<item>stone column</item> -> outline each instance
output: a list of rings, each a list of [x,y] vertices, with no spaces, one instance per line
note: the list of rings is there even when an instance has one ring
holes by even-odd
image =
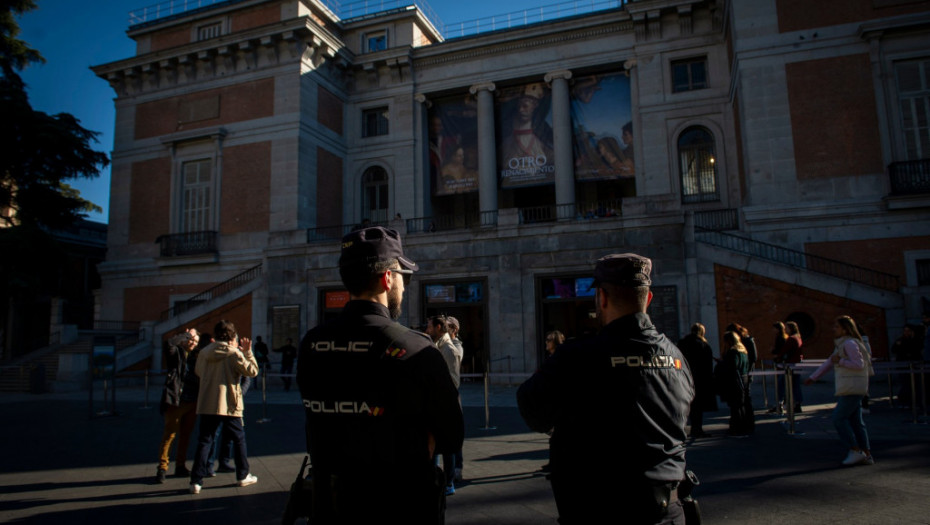
[[[492,93],[495,89],[495,84],[488,81],[471,86],[470,93],[477,94],[478,106],[478,139],[479,173],[479,205],[481,213],[497,211],[498,205],[497,180],[497,160],[494,115],[494,103]]]
[[[564,70],[547,73],[543,79],[552,87],[552,118],[553,128],[555,183],[556,201],[559,218],[571,218],[575,216],[573,206],[568,206],[575,202],[575,191],[574,168],[572,145],[572,133],[570,100],[568,82],[572,75],[571,71]]]

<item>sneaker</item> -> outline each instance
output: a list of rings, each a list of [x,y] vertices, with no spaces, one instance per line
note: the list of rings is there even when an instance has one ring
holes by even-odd
[[[155,482],[159,484],[161,484],[165,483],[166,477],[166,470],[158,469],[156,473]]]
[[[216,472],[213,470],[209,470],[207,474],[207,477],[211,477],[212,478],[217,476]]]
[[[445,487],[445,494],[446,496],[450,496],[455,494],[455,490],[454,485],[452,482]]]
[[[238,480],[238,486],[243,487],[257,483],[258,479],[257,477],[249,473],[244,479]]]
[[[854,465],[868,461],[868,457],[863,452],[859,451],[850,450],[846,458],[842,462],[843,465],[849,466]]]
[[[191,494],[197,494],[201,493],[202,485],[194,483],[192,483],[189,490]]]
[[[870,455],[868,455],[863,463],[863,464],[868,465],[874,465],[875,462],[873,457]]]

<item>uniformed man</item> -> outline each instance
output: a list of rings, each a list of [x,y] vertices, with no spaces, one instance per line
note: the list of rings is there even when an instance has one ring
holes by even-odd
[[[378,226],[357,230],[343,237],[339,268],[343,282],[351,298],[338,317],[309,331],[300,344],[297,379],[307,417],[307,442],[312,464],[314,491],[312,524],[396,523],[429,524],[442,523],[445,505],[443,476],[432,460],[435,454],[455,452],[462,446],[464,427],[458,394],[442,356],[427,336],[392,321],[400,316],[404,287],[418,265],[404,256],[398,232]]]
[[[692,377],[680,351],[654,327],[646,311],[652,297],[650,287],[651,260],[635,254],[612,254],[597,260],[594,273],[596,312],[602,328],[596,336],[564,343],[518,391],[520,413],[531,428],[540,432],[552,431],[550,456],[552,489],[562,524],[618,522],[633,524],[684,524],[684,516],[676,491],[685,470],[685,424],[693,394]]]

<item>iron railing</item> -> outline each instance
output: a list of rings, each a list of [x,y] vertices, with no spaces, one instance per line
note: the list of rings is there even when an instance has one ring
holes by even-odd
[[[430,217],[415,218],[407,219],[406,224],[408,234],[419,233],[429,233],[494,226],[497,225],[498,215],[496,211],[474,212],[462,214],[446,215],[438,215]]]
[[[521,208],[519,210],[520,224],[528,224],[561,220],[586,220],[617,217],[621,216],[621,199],[615,199],[607,201],[580,202],[557,205],[551,205]]]
[[[103,331],[114,331],[131,332],[138,331],[140,327],[140,322],[136,321],[125,321],[103,320],[94,320],[93,325],[93,329]]]
[[[898,276],[795,250],[722,232],[703,229],[695,227],[696,240],[735,252],[791,266],[874,287],[897,292],[900,287],[900,280]]]
[[[922,159],[922,160],[903,162],[894,162],[888,166],[892,195],[908,195],[925,194],[930,193],[930,159]]]
[[[239,274],[196,295],[185,301],[177,303],[176,305],[162,312],[160,320],[165,321],[182,313],[189,310],[199,304],[206,302],[223,295],[245,284],[262,275],[262,264],[259,264]]]
[[[217,243],[218,233],[215,231],[198,231],[175,234],[168,234],[159,236],[155,242],[160,244],[160,256],[167,257],[184,256],[213,253],[217,253]]]
[[[694,212],[694,227],[706,230],[720,231],[725,230],[739,230],[739,215],[737,209],[729,208],[727,209],[698,211]]]
[[[618,8],[627,4],[631,0],[573,0],[534,8],[457,23],[444,25],[442,31],[445,39],[465,37],[498,30],[511,29],[537,23]]]

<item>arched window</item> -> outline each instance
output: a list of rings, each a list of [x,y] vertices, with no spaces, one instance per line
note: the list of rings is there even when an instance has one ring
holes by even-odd
[[[367,169],[364,173],[362,179],[362,219],[369,219],[372,223],[385,222],[388,220],[388,197],[389,193],[388,188],[388,175],[382,167],[374,166]]]
[[[683,131],[678,140],[678,151],[680,160],[681,194],[683,203],[694,203],[716,201],[720,200],[719,189],[717,181],[715,144],[713,135],[704,127],[690,127]]]

